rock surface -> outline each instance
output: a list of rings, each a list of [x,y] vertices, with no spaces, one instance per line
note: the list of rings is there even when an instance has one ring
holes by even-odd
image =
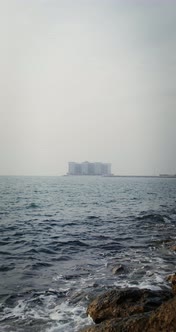
[[[119,319],[114,319],[105,321],[97,325],[93,325],[83,329],[79,332],[140,332],[142,331],[143,332],[146,324],[147,321],[148,323],[148,316],[143,314],[144,315],[130,316],[129,318]]]
[[[174,298],[166,302],[159,307],[156,311],[152,313],[148,320],[148,322],[146,326],[144,331],[147,332],[147,331],[152,332],[175,332],[176,330],[176,297],[174,297]]]
[[[89,305],[87,310],[87,314],[90,315],[94,322],[97,323],[114,318],[118,318],[127,317],[132,315],[141,313],[151,311],[155,309],[165,301],[172,297],[171,292],[167,291],[152,291],[148,289],[128,288],[124,289],[115,289],[99,296]]]
[[[172,286],[172,291],[175,296],[176,294],[176,273],[172,275],[170,275],[167,277],[167,281],[170,281]]]
[[[176,332],[176,299],[171,291],[152,291],[147,289],[127,288],[125,289],[115,289],[97,297],[88,307],[87,314],[91,316],[96,324],[98,324],[83,328],[80,332],[151,332]]]
[[[176,332],[176,296],[163,304],[156,310],[151,313],[137,315],[131,316],[127,318],[121,319],[114,319],[105,321],[100,324],[83,329],[81,332]]]
[[[118,266],[114,266],[112,269],[112,270],[113,275],[117,275],[116,274],[125,272],[125,270],[124,266],[120,265],[116,265]]]
[[[176,245],[174,245],[170,247],[170,250],[175,251],[176,251]]]

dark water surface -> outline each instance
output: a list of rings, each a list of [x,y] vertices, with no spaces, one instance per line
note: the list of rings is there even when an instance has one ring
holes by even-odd
[[[91,321],[85,314],[87,303],[98,293],[107,289],[112,286],[134,286],[156,289],[167,286],[165,279],[166,275],[175,271],[176,259],[176,254],[168,249],[165,240],[176,240],[176,179],[162,178],[114,178],[92,177],[0,177],[0,327],[0,331],[7,332],[19,331],[24,332],[66,332],[76,331]],[[124,265],[126,269],[117,275],[113,275],[112,268],[120,264]]]

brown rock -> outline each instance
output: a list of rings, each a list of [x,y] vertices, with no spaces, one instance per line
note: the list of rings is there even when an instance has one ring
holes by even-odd
[[[169,248],[173,251],[176,251],[176,245],[174,245]]]
[[[170,275],[167,277],[167,281],[170,281],[172,285],[172,290],[174,295],[176,295],[176,273],[172,275]]]
[[[126,317],[133,315],[151,311],[155,309],[165,301],[172,297],[171,291],[152,291],[147,289],[129,288],[125,289],[115,289],[99,296],[89,305],[87,310],[87,314],[91,316],[95,323],[99,324],[98,323],[115,318],[116,319]]]
[[[176,273],[172,275],[169,275],[167,278],[168,282],[169,280],[172,284],[176,284]]]
[[[120,319],[114,319],[106,321],[103,322],[97,325],[92,326],[85,328],[79,332],[139,332],[144,331],[145,326],[148,319],[147,315],[139,315],[135,316],[135,315],[128,318]]]
[[[164,243],[169,243],[173,242],[173,238],[169,238],[161,241]]]
[[[151,314],[151,315],[144,331],[149,332],[176,332],[176,297],[175,297],[161,305],[155,312]]]
[[[176,332],[176,296],[164,303],[157,309],[152,312],[136,315],[130,316],[122,319],[113,319],[105,321],[95,326],[91,326],[84,329],[79,332]]]

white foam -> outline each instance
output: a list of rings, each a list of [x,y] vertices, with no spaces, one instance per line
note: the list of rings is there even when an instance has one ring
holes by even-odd
[[[65,301],[60,304],[56,304],[56,300],[57,298],[54,294],[50,295],[40,294],[37,299],[42,301],[42,305],[37,303],[38,301],[35,302],[36,298],[28,299],[18,300],[16,305],[12,308],[5,307],[3,312],[2,319],[0,319],[1,323],[6,320],[14,320],[26,321],[31,319],[43,320],[44,324],[43,332],[59,332],[64,331],[70,332],[77,331],[81,328],[88,324],[92,323],[91,317],[86,317],[86,308],[81,305],[72,305],[69,301]],[[47,327],[47,324],[45,322],[49,323],[51,327]]]
[[[60,331],[66,332],[64,331],[70,332],[77,331],[82,327],[93,322],[91,318],[89,317],[85,317],[85,308],[81,306],[70,307],[69,303],[66,301],[60,305],[55,307],[50,314],[50,319],[51,319],[57,323],[53,325],[53,326],[47,329],[46,332],[62,332]]]
[[[58,275],[53,277],[53,281],[57,281],[65,278],[64,277],[62,274]]]
[[[163,217],[165,223],[167,224],[171,224],[171,220],[169,218],[165,217]]]
[[[141,283],[138,285],[138,288],[142,289],[146,288],[144,289],[149,289],[154,291],[157,290],[155,291],[161,290],[161,287],[153,285],[153,284],[148,283],[145,281]]]

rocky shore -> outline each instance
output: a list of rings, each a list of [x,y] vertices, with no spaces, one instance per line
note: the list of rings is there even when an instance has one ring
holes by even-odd
[[[172,287],[170,290],[166,289],[157,291],[153,291],[148,289],[128,288],[121,289],[117,288],[100,295],[90,303],[87,309],[87,314],[93,319],[94,323],[90,326],[84,328],[79,332],[176,332],[176,273],[167,278],[168,282],[170,282]]]

